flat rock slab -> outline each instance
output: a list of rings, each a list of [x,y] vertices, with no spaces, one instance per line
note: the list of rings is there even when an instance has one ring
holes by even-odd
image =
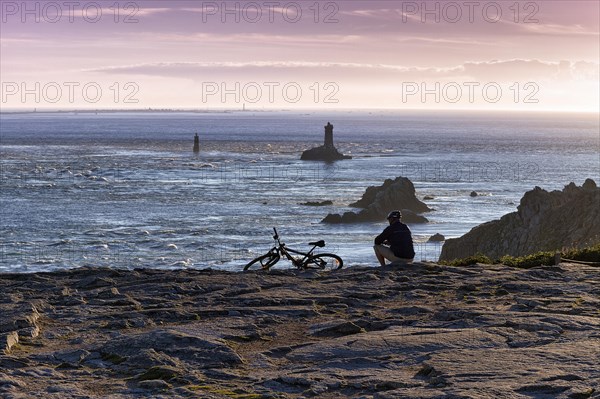
[[[409,398],[600,398],[600,268],[568,264],[523,270],[494,265],[455,267],[418,263],[401,267],[353,267],[330,273],[283,270],[270,272],[234,273],[214,271],[137,269],[132,271],[86,268],[50,274],[0,274],[0,350],[0,398],[46,397],[75,398],[359,398],[366,399]]]

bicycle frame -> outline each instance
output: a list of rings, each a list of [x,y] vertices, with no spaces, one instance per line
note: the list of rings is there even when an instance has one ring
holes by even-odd
[[[276,228],[273,228],[274,232],[275,233],[273,237],[277,242],[278,246],[272,248],[271,252],[275,251],[284,256],[296,266],[300,267],[312,256],[313,252],[317,247],[315,244],[307,253],[296,250],[286,247],[286,244],[281,242],[277,232]],[[298,254],[304,257],[300,260],[296,260],[290,253]]]
[[[343,265],[343,260],[337,255],[329,253],[321,253],[315,254],[314,252],[317,247],[323,248],[326,245],[324,240],[307,243],[312,247],[308,252],[296,250],[288,247],[281,241],[277,232],[276,228],[273,227],[274,233],[273,239],[277,241],[277,245],[271,248],[267,253],[256,258],[244,266],[244,271],[254,270],[258,267],[264,270],[268,269],[277,263],[280,259],[284,258],[292,262],[295,267],[299,269],[312,269],[335,270],[341,269]]]

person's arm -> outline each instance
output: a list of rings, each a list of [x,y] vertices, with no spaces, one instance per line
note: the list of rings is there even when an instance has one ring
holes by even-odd
[[[389,233],[389,225],[381,234],[376,237],[374,243],[376,244],[374,245],[379,245],[385,242],[388,238],[390,234]]]

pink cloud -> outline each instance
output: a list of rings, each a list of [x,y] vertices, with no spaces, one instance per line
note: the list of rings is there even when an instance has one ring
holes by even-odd
[[[414,81],[451,80],[490,82],[535,81],[550,80],[598,80],[599,64],[581,61],[575,62],[564,61],[558,62],[549,62],[533,60],[514,59],[510,60],[479,62],[469,62],[448,68],[423,67],[377,64],[275,61],[271,62],[169,62],[105,67],[91,69],[89,72],[129,75],[144,75],[191,79],[193,80],[218,78],[243,80],[262,79],[280,80],[285,79],[315,79],[350,80],[360,83],[387,81],[392,82]]]

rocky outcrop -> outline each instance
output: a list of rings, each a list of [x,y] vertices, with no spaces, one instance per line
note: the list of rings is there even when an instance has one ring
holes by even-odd
[[[433,235],[427,240],[430,242],[441,242],[445,241],[445,236],[439,233],[437,233]]]
[[[522,270],[499,265],[476,265],[466,268],[417,263],[400,267],[354,267],[329,273],[278,269],[267,272],[234,273],[209,270],[115,270],[90,268],[59,272],[0,276],[0,331],[16,331],[21,339],[7,354],[0,354],[0,398],[181,399],[273,398],[284,399],[315,398],[548,398],[565,399],[597,397],[600,375],[598,337],[600,330],[598,268],[567,264]],[[36,322],[42,330],[35,338],[24,331]],[[110,285],[89,284],[95,280]]]
[[[448,260],[467,257],[479,253],[498,260],[503,255],[522,256],[541,251],[550,251],[559,250],[565,247],[576,247],[600,241],[600,189],[593,180],[589,179],[580,188],[572,182],[561,191],[549,192],[538,187],[526,193],[521,200],[516,212],[505,215],[499,220],[492,221],[473,228],[470,232],[459,238],[446,240],[441,253],[440,260]]]
[[[314,148],[304,151],[301,156],[301,160],[322,161],[333,161],[347,159],[351,159],[351,157],[343,154],[339,152],[336,148],[332,147],[319,146],[319,147]]]
[[[333,202],[330,200],[326,200],[322,201],[310,201],[302,203],[300,203],[300,205],[309,206],[326,206],[333,205]]]
[[[0,323],[0,351],[6,354],[10,353],[14,346],[24,341],[27,342],[40,334],[40,327],[39,323],[40,313],[37,311],[41,304],[36,304],[23,300],[19,295],[7,296],[7,303],[11,305],[6,309],[2,309],[2,320]]]
[[[363,208],[359,213],[347,212],[342,215],[336,214],[329,214],[321,221],[324,223],[350,223],[376,221],[384,220],[388,213],[393,210],[400,209],[403,215],[402,221],[406,223],[428,223],[427,219],[418,213],[432,211],[427,205],[419,200],[416,196],[414,185],[408,178],[398,176],[395,180],[389,179],[385,180],[384,184],[378,187],[372,186],[367,189],[360,200],[348,206]]]

